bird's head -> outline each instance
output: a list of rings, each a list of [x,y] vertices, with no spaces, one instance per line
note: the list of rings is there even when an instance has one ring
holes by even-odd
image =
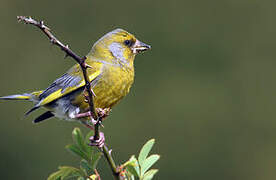
[[[122,29],[116,29],[108,33],[101,38],[94,44],[90,53],[90,55],[95,57],[97,59],[111,63],[118,63],[124,65],[133,65],[133,61],[135,57],[135,55],[147,50],[151,48],[150,46],[142,42],[135,38],[135,36]]]

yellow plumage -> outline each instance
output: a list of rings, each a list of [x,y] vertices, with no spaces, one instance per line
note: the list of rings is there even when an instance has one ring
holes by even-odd
[[[150,48],[151,47],[139,41],[131,34],[121,29],[117,29],[105,35],[94,44],[91,51],[87,56],[86,63],[92,67],[87,69],[89,78],[91,82],[92,88],[96,96],[94,98],[94,103],[96,108],[111,108],[121,99],[126,95],[127,95],[134,80],[134,62],[135,55]],[[88,105],[85,101],[83,93],[85,83],[83,77],[82,72],[79,65],[75,65],[62,76],[55,81],[45,90],[31,93],[27,93],[20,95],[14,95],[2,97],[0,99],[21,99],[33,101],[35,103],[35,107],[31,109],[28,113],[42,106],[48,110],[50,110],[37,118],[34,122],[39,122],[54,115],[60,118],[68,120],[76,120],[75,115],[88,111]]]

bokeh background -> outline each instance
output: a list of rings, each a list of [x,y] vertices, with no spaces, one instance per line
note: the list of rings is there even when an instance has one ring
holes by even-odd
[[[63,59],[64,54],[57,47],[51,46],[45,36],[33,27],[17,23],[16,15],[30,15],[38,19],[43,19],[53,30],[59,39],[66,43],[80,55],[86,55],[95,41],[106,33],[118,27],[123,28],[134,34],[141,40],[153,46],[152,50],[136,57],[136,74],[135,83],[130,93],[119,105],[114,108],[111,116],[104,122],[107,141],[113,150],[113,155],[117,163],[125,162],[133,153],[137,155],[142,145],[152,137],[157,141],[152,153],[161,154],[161,160],[154,166],[161,170],[154,179],[219,180],[267,180],[276,179],[276,78],[276,49],[275,33],[276,29],[276,2],[267,0],[143,0],[136,1],[122,0],[113,1],[93,0],[46,0],[0,0],[0,52],[1,56],[0,65],[0,96],[43,89],[73,65],[74,61],[70,59]],[[24,120],[23,115],[32,105],[26,102],[0,102],[0,135],[1,139],[0,158],[1,179],[18,179],[31,180],[46,179],[49,174],[57,170],[58,165],[67,165],[78,166],[78,159],[65,150],[64,146],[71,142],[71,132],[74,127],[82,125],[53,119],[40,124],[33,124],[31,120],[44,111],[40,110]],[[112,179],[111,173],[104,159],[101,159],[99,169],[103,179]]]

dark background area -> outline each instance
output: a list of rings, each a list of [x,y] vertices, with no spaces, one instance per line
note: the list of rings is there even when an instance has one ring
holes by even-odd
[[[0,80],[1,84],[0,95],[7,95],[43,89],[75,63],[72,59],[63,59],[64,54],[57,47],[51,46],[45,36],[34,27],[17,23],[16,15],[30,15],[37,19],[43,19],[53,30],[57,37],[81,55],[86,55],[96,40],[106,33],[118,27],[125,29],[134,34],[142,41],[153,46],[152,50],[136,57],[136,72],[135,83],[129,95],[114,108],[111,116],[104,123],[107,142],[113,150],[113,155],[117,163],[125,162],[132,154],[137,154],[144,143],[151,138],[155,138],[157,142],[152,152],[161,154],[161,160],[154,166],[160,170],[155,179],[216,180],[268,180],[275,179],[276,155],[276,114],[275,110],[276,100],[275,42],[276,22],[275,1],[262,0],[185,0],[155,1],[143,0],[135,1],[123,0],[113,1],[91,0],[58,0],[0,0],[0,51],[1,55],[0,66]],[[1,122],[0,126],[1,138],[0,159],[1,179],[44,179],[60,165],[79,166],[78,159],[65,150],[64,146],[71,142],[71,130],[81,124],[71,123],[55,119],[39,124],[32,124],[32,120],[44,110],[40,110],[24,120],[23,115],[32,105],[26,102],[0,102]],[[103,179],[112,179],[111,172],[104,159],[101,159],[99,169]]]

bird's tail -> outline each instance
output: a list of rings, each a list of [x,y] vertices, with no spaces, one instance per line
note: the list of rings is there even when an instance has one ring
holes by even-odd
[[[31,93],[18,94],[6,96],[0,97],[0,100],[27,100],[35,103],[35,106],[28,111],[26,112],[24,117],[28,116],[29,114],[39,108],[40,106],[36,104],[38,103],[40,98],[39,99],[40,94],[44,91],[36,91]],[[32,122],[37,123],[46,119],[50,118],[54,116],[55,115],[50,112],[51,111],[47,111],[47,112],[43,114],[36,118],[36,119]]]
[[[39,98],[39,95],[44,91],[34,91],[36,92],[29,93],[19,94],[6,96],[0,97],[0,100],[28,100],[33,102],[37,102]]]

